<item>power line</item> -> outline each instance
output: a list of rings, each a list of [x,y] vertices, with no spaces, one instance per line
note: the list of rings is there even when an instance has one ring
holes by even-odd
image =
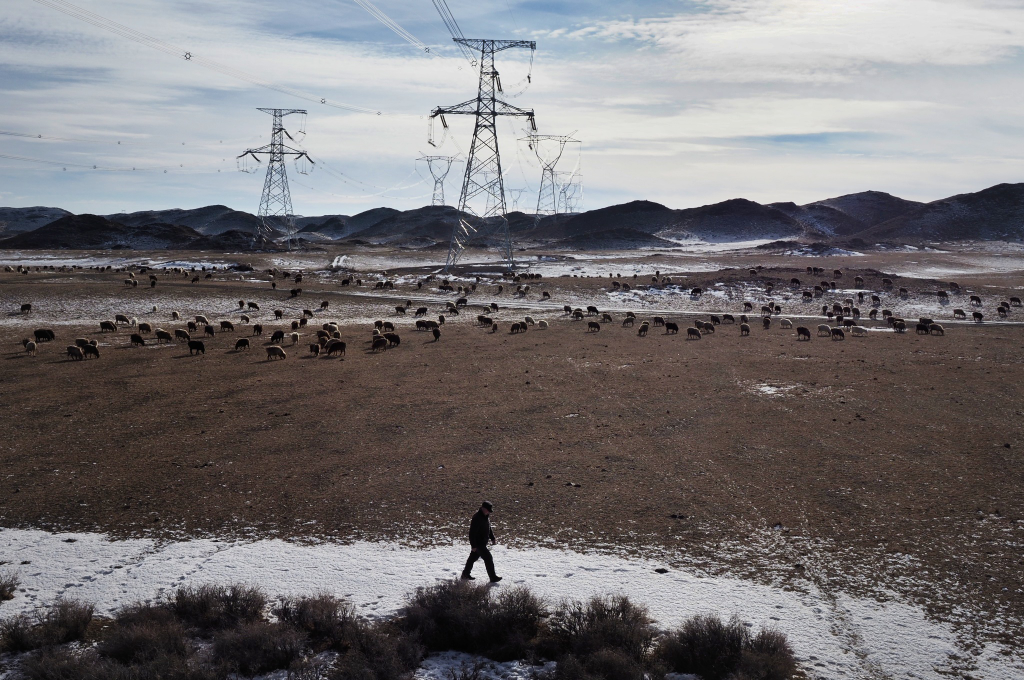
[[[0,153],[0,158],[5,159],[61,167],[65,169],[69,167],[100,171],[115,172],[161,172],[165,174],[170,170],[184,169],[184,164],[179,164],[178,168],[128,166],[118,167],[105,166],[97,164],[89,164],[55,161]],[[205,167],[203,166],[190,166],[190,169],[194,167]]]
[[[454,40],[459,46],[463,54],[472,66],[476,66],[476,60],[474,52],[465,43],[459,41],[465,41],[465,37],[462,32],[450,10],[445,0],[432,0],[433,3],[446,27]]]
[[[404,40],[428,54],[432,54],[429,47],[410,33],[368,0],[352,0],[357,4]]]
[[[128,27],[70,3],[65,0],[33,0],[38,3],[84,22],[140,44],[199,65],[222,74],[287,95],[334,108],[356,112],[382,115],[381,111],[336,102],[289,87],[275,84],[243,71],[203,57]]]

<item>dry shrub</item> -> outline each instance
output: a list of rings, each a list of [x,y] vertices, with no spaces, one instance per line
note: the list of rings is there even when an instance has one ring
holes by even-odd
[[[234,628],[219,632],[214,639],[213,654],[216,661],[223,669],[249,676],[280,669],[287,669],[302,656],[306,646],[306,639],[305,635],[286,625],[257,622],[242,624]]]
[[[351,628],[356,625],[357,618],[353,608],[345,602],[327,593],[317,593],[311,596],[295,598],[281,598],[280,603],[272,611],[280,620],[307,634],[314,645],[322,646],[327,645],[344,650]]]
[[[25,652],[43,647],[62,644],[83,639],[93,616],[94,609],[93,605],[70,599],[58,600],[44,613],[31,616],[24,614],[0,622],[0,650],[11,652]]]
[[[99,655],[113,659],[123,664],[136,664],[153,662],[164,657],[186,658],[190,650],[184,627],[167,607],[148,605],[133,605],[119,612],[112,627],[97,646]]]
[[[350,647],[338,660],[330,676],[330,680],[402,680],[408,677],[418,666],[423,657],[424,650],[414,639],[389,622],[370,623],[360,620],[349,629],[347,641]]]
[[[89,650],[73,650],[64,648],[47,648],[22,660],[20,667],[21,675],[28,680],[120,680],[124,676],[98,658]]]
[[[14,594],[20,582],[18,575],[10,572],[0,574],[0,601],[6,601],[14,598]]]
[[[572,601],[563,602],[551,618],[541,651],[549,656],[572,655],[581,659],[586,659],[604,650],[612,651],[622,655],[636,664],[643,664],[652,646],[655,634],[647,609],[634,603],[625,596],[593,597],[588,602]]]
[[[173,611],[186,625],[205,631],[225,629],[245,623],[254,623],[262,620],[267,601],[266,595],[257,587],[239,585],[217,586],[207,584],[196,587],[184,587],[177,590],[170,604]]]
[[[796,660],[784,634],[775,630],[764,629],[754,636],[735,616],[726,623],[716,616],[696,616],[683,623],[680,628],[663,639],[656,654],[674,672],[696,674],[707,680],[722,680],[729,677],[738,680],[786,680],[796,673]]]
[[[491,588],[473,585],[462,581],[452,581],[417,590],[410,598],[400,625],[407,631],[418,636],[429,651],[454,650],[484,655],[497,660],[507,660],[521,658],[527,654],[531,641],[536,637],[544,611],[543,603],[525,587],[503,589],[494,597]]]

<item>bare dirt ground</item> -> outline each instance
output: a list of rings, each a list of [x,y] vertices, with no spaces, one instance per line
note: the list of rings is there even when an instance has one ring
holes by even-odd
[[[881,290],[881,277],[908,256],[894,253],[837,260],[747,255],[701,259],[737,269],[693,273],[666,259],[655,264],[674,284],[611,295],[608,278],[542,278],[521,300],[510,294],[516,284],[486,277],[469,297],[471,306],[445,324],[438,343],[393,309],[406,300],[429,307],[432,319],[459,295],[416,284],[426,270],[391,271],[397,290],[382,293],[364,284],[383,278],[364,271],[362,288],[340,286],[344,272],[327,272],[333,253],[309,255],[300,297],[290,298],[286,278],[272,291],[265,271],[279,257],[257,257],[255,273],[216,272],[200,282],[160,272],[157,287],[125,288],[123,272],[0,273],[0,466],[0,525],[174,537],[217,534],[322,540],[381,539],[424,541],[463,534],[466,518],[484,497],[496,503],[496,526],[505,540],[631,552],[717,573],[729,573],[795,588],[811,583],[826,592],[903,598],[958,626],[968,648],[972,641],[997,641],[1014,650],[1024,635],[1024,417],[1024,318],[1019,307],[1002,323],[994,314],[998,301],[1021,294],[1018,270],[945,277],[982,296],[985,324],[952,323],[952,307],[971,310],[965,293],[940,306],[933,279],[897,279],[912,292],[908,301]],[[913,321],[926,312],[947,328],[943,336],[897,335],[878,322],[866,338],[796,340],[795,331],[755,326],[748,338],[726,323],[700,340],[686,340],[685,326],[712,313],[742,314],[742,300],[763,303],[765,282],[775,281],[782,315],[815,331],[821,304],[844,300],[859,273],[887,307]],[[237,329],[206,340],[206,355],[191,356],[182,344],[130,346],[128,329],[100,334],[98,322],[121,312],[170,331],[197,313],[235,322]],[[787,283],[810,265],[845,268],[840,291],[803,304]],[[266,361],[264,343],[307,307],[316,313],[285,361]],[[348,346],[345,358],[310,357],[307,346],[320,323],[337,320]],[[258,301],[265,330],[249,352],[232,350],[236,337],[251,337],[251,325],[239,324],[238,300]],[[654,327],[645,338],[620,325],[625,308],[646,319],[659,312],[684,328],[678,336]],[[560,312],[563,304],[611,309],[615,321],[592,333]],[[395,322],[402,345],[385,352],[369,352],[371,321],[378,318]],[[79,337],[99,339],[100,360],[67,361],[63,349]],[[58,336],[30,358],[20,345],[37,328],[53,328]],[[475,324],[478,304],[499,303],[497,334]],[[510,335],[509,324],[528,313],[551,328]],[[618,280],[649,287],[650,275]],[[702,298],[690,298],[689,286],[706,288]]]

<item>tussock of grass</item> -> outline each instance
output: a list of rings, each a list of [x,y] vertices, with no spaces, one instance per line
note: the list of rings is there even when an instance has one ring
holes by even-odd
[[[282,598],[277,606],[271,611],[280,620],[307,634],[314,645],[324,645],[337,648],[345,646],[357,619],[352,606],[328,593],[317,593],[311,596],[295,598]]]
[[[725,623],[717,616],[697,616],[688,620],[678,629],[664,638],[658,649],[657,655],[672,671],[699,675],[705,680],[784,680],[796,672],[796,659],[784,635],[768,628],[754,635],[735,617]]]
[[[233,628],[219,632],[214,639],[213,654],[218,666],[227,671],[249,676],[280,669],[288,669],[301,658],[306,647],[306,635],[288,626],[263,622],[255,623],[245,623]]]
[[[135,605],[119,612],[111,629],[97,645],[97,651],[101,656],[110,658],[126,665],[152,662],[163,657],[185,658],[189,655],[190,649],[185,628],[169,608],[149,605]]]
[[[62,599],[54,603],[48,611],[37,616],[21,615],[0,622],[0,650],[11,652],[24,652],[48,646],[64,644],[82,639],[93,617],[94,606],[71,599]]]
[[[572,601],[565,602],[557,609],[549,622],[545,645],[548,652],[568,653],[578,657],[588,657],[604,650],[614,650],[636,663],[642,663],[651,649],[656,633],[646,608],[633,602],[626,596],[595,597],[586,602]]]

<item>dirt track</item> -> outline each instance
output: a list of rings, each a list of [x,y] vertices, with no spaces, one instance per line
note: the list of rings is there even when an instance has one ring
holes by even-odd
[[[674,336],[654,327],[645,339],[616,321],[595,334],[553,311],[539,312],[553,327],[510,336],[507,323],[524,312],[500,311],[501,332],[494,334],[473,324],[477,310],[444,325],[440,342],[411,328],[414,319],[383,315],[401,298],[429,295],[403,283],[391,298],[360,295],[310,276],[299,299],[236,275],[194,285],[163,279],[156,289],[122,290],[122,274],[0,274],[0,297],[8,310],[16,300],[33,300],[32,315],[6,317],[0,328],[0,409],[7,415],[0,450],[0,524],[98,530],[121,534],[220,534],[349,539],[393,537],[407,541],[462,534],[466,516],[485,496],[497,505],[496,527],[507,540],[544,541],[660,555],[670,562],[798,585],[809,579],[828,592],[900,593],[981,635],[1012,643],[1024,633],[1024,580],[1019,546],[1024,525],[1023,326],[947,324],[945,338],[875,331],[866,338],[797,342],[793,331],[755,327],[748,338],[728,324],[698,341],[685,340],[691,315],[674,314],[684,331]],[[247,353],[230,349],[249,327],[211,339],[203,356],[193,357],[179,344],[131,348],[127,330],[101,336],[97,322],[119,306],[160,328],[173,329],[167,300],[186,317],[204,311],[238,322],[237,299],[264,299],[293,311],[330,299],[331,311],[311,322],[360,320],[341,329],[349,348],[344,359],[308,356],[309,329],[285,361],[267,362],[260,341]],[[606,279],[545,280],[557,307],[564,299],[610,307]],[[402,346],[382,353],[368,353],[368,318],[394,320]],[[62,351],[76,336],[100,339],[101,360],[68,362]],[[21,353],[20,338],[49,324],[59,335],[33,358]],[[741,280],[744,272],[690,275],[687,286]],[[987,300],[1010,294],[1013,281],[999,276]],[[474,299],[513,302],[483,286]],[[279,327],[261,302],[265,335]],[[57,299],[64,311],[59,319],[46,306]],[[792,271],[762,275],[788,281]]]

